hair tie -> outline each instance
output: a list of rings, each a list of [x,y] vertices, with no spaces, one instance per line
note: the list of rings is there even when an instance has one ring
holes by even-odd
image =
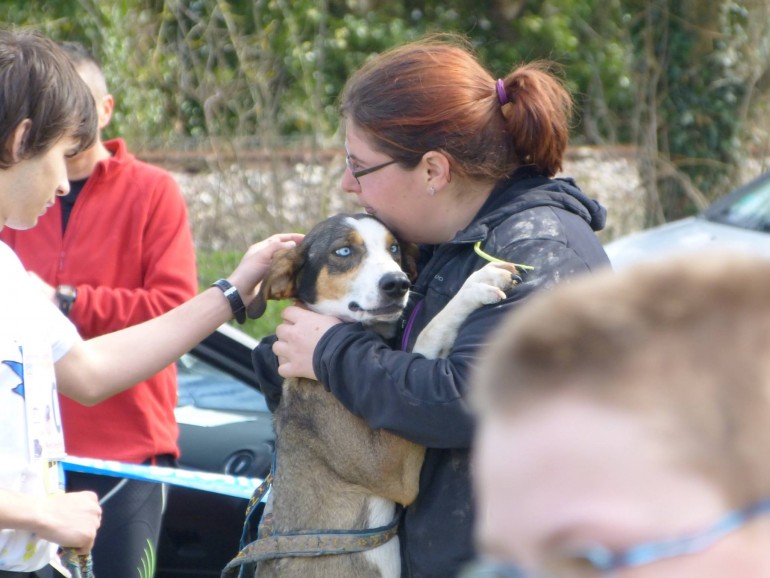
[[[504,81],[501,79],[497,79],[496,85],[497,93],[498,100],[501,106],[502,106],[510,102],[507,94],[505,88]]]

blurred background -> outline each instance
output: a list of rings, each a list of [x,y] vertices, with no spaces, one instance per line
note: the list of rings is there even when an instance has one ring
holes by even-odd
[[[586,192],[608,206],[609,214],[604,240],[694,213],[738,184],[767,170],[770,153],[770,0],[438,0],[393,2],[389,0],[2,0],[0,20],[7,25],[36,27],[57,40],[79,40],[101,60],[117,110],[105,136],[122,136],[137,156],[172,170],[187,198],[198,252],[202,287],[229,270],[247,245],[277,230],[306,231],[313,223],[334,212],[354,208],[338,186],[345,165],[336,99],[349,74],[375,53],[429,32],[452,31],[467,35],[494,76],[503,76],[518,63],[545,58],[558,63],[578,106],[564,175],[574,176]],[[269,316],[264,325],[248,324],[246,330],[258,337],[273,327]]]

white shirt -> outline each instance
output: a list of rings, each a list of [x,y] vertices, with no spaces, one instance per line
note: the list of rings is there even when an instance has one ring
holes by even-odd
[[[8,246],[0,241],[0,488],[39,496],[62,491],[60,471],[55,462],[64,456],[64,446],[53,365],[80,339],[74,326],[43,294],[31,280],[17,257]],[[26,531],[3,529],[0,533],[0,570],[28,572],[37,570],[47,565],[55,554],[57,547]]]

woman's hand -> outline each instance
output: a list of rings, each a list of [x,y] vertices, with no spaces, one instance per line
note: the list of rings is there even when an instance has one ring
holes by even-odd
[[[313,354],[318,343],[325,332],[333,326],[342,322],[337,318],[318,314],[297,305],[285,307],[281,313],[283,321],[276,329],[277,340],[272,347],[273,353],[277,356],[279,363],[278,373],[283,377],[301,377],[313,379],[317,379],[313,369]]]

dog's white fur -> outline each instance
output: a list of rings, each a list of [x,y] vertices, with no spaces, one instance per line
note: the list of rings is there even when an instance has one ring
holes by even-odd
[[[516,273],[515,266],[507,263],[490,262],[469,276],[459,291],[438,315],[437,314],[418,336],[413,352],[422,354],[429,359],[443,358],[447,356],[455,340],[460,327],[469,314],[481,306],[496,303],[505,298],[505,291],[511,288],[513,284],[511,275]]]
[[[401,309],[385,316],[377,311],[383,306],[379,283],[384,274],[402,272],[401,268],[389,251],[392,245],[388,240],[390,233],[380,222],[373,219],[356,219],[350,218],[345,221],[359,233],[365,247],[366,255],[349,283],[346,293],[335,299],[321,299],[309,307],[318,313],[337,317],[345,321],[359,321],[365,324],[395,322],[399,317],[408,300],[408,293],[404,295],[401,305]],[[362,308],[359,312],[350,309],[350,303],[356,303]]]

